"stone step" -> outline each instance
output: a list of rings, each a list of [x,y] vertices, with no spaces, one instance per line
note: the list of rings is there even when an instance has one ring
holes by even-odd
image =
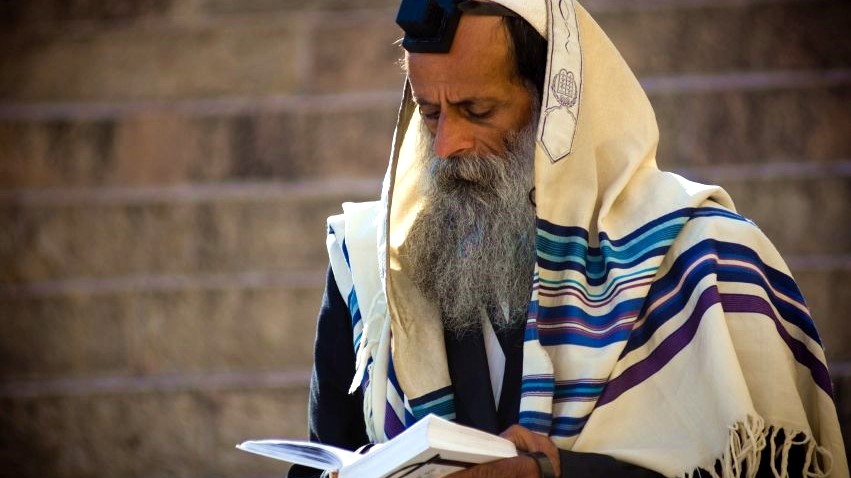
[[[330,92],[400,88],[399,48],[393,45],[401,34],[394,21],[395,8],[342,11],[291,11],[284,4],[278,14],[261,10],[253,15],[208,15],[197,21],[180,23],[166,21],[112,28],[75,27],[45,29],[35,32],[13,31],[0,35],[0,99],[11,101],[166,99],[231,95],[262,95],[298,92]],[[810,2],[753,2],[741,6],[701,4],[679,9],[673,1],[667,8],[625,9],[601,9],[596,16],[638,75],[834,68],[851,67],[851,44],[844,33],[851,28],[851,7],[847,2],[835,0]],[[221,10],[237,3],[221,0]]]
[[[234,14],[247,14],[281,12],[288,12],[299,10],[339,11],[357,9],[384,9],[393,10],[398,9],[399,0],[362,0],[358,2],[352,2],[348,0],[315,0],[311,2],[304,2],[297,0],[203,0],[203,11],[211,15]]]
[[[133,477],[144,476],[183,476],[192,478],[206,476],[283,476],[288,466],[282,462],[263,458],[233,449],[235,444],[247,439],[281,437],[302,438],[306,436],[306,389],[238,390],[215,392],[191,392],[31,398],[0,398],[4,413],[0,415],[3,432],[0,436],[0,461],[9,475],[24,478],[49,476],[60,478],[87,476]],[[838,410],[844,434],[851,432],[851,377],[848,373],[848,363],[831,368],[836,390]]]
[[[851,288],[851,262],[846,258],[838,264],[824,264],[820,267],[793,268],[793,275],[803,293],[819,332],[829,362],[851,362],[851,330],[847,325],[847,313],[851,308],[851,296],[848,292]],[[851,373],[848,373],[847,391],[848,411],[851,411]]]
[[[369,96],[367,104],[349,96],[336,96],[283,103],[278,110],[267,111],[260,105],[253,105],[244,111],[208,113],[202,102],[200,111],[155,110],[139,113],[120,113],[91,119],[73,114],[52,118],[7,119],[0,122],[0,188],[57,187],[81,187],[111,185],[130,186],[254,179],[263,180],[277,179],[289,181],[307,178],[381,177],[387,165],[399,96],[382,94]],[[332,110],[330,103],[348,102],[353,105]]]
[[[385,9],[394,11],[398,8],[399,0],[369,0],[357,2],[342,0],[318,0],[308,3],[292,0],[219,0],[177,1],[173,0],[133,1],[103,1],[70,2],[58,0],[39,0],[27,2],[6,2],[0,10],[0,26],[22,30],[30,30],[42,28],[54,28],[78,24],[113,26],[123,26],[137,22],[147,22],[157,19],[189,21],[224,15],[264,15],[305,11],[344,11],[370,9]],[[745,0],[725,1],[694,0],[687,2],[671,0],[587,0],[581,3],[586,9],[597,15],[614,12],[620,13],[702,8],[713,6],[741,8],[768,2],[764,0]],[[783,3],[791,3],[795,0],[787,0]]]
[[[65,290],[14,298],[6,296],[0,300],[0,314],[4,319],[3,332],[0,336],[0,359],[3,380],[17,380],[97,377],[103,375],[134,376],[247,371],[306,370],[311,366],[316,319],[325,283],[324,269],[298,272],[302,283],[289,285],[232,283],[211,287],[200,280],[156,289],[141,287],[131,290]]]
[[[70,2],[62,0],[38,0],[25,2],[5,2],[0,10],[0,27],[29,32],[51,28],[86,27],[115,28],[126,27],[138,24],[149,24],[156,21],[165,22],[189,23],[222,16],[250,15],[289,14],[305,11],[344,11],[370,9],[393,9],[398,7],[398,0],[363,0],[356,2],[345,0],[316,0],[309,2],[294,0],[202,0],[191,1],[165,0],[136,1],[132,0],[88,0],[84,2]]]
[[[783,256],[794,255],[851,254],[851,211],[848,206],[851,202],[851,175],[835,177],[809,178],[783,178],[760,180],[729,180],[718,181],[731,195],[740,213],[754,221],[775,245]]]
[[[168,21],[147,23],[116,28],[90,26],[0,33],[0,100],[8,102],[105,101],[152,99],[166,100],[228,96],[253,96],[321,90],[354,91],[364,84],[370,88],[401,88],[403,76],[397,62],[400,50],[394,43],[400,35],[391,10],[359,10],[354,13],[295,13],[204,20],[180,23]]]
[[[629,8],[606,8],[604,1],[593,15],[638,76],[668,75],[738,71],[757,71],[844,68],[851,66],[851,43],[844,32],[851,30],[851,4],[837,0],[824,2],[745,2],[735,7],[714,2],[668,2],[664,7],[654,7],[651,2],[638,2]],[[402,34],[393,21],[395,8],[384,14],[367,15],[355,22],[346,14],[322,17],[313,30],[310,82],[305,91],[330,92],[397,87],[400,80],[399,69],[395,61],[400,55],[398,50],[384,48],[389,39],[398,39]]]
[[[382,177],[387,164],[399,97],[393,91],[363,95],[352,94],[293,97],[269,104],[192,102],[171,109],[156,105],[100,110],[27,108],[10,111],[0,121],[0,189],[58,187],[133,186],[238,180],[299,180],[307,178]],[[821,77],[814,73],[815,79],[794,77],[792,83],[778,88],[783,76],[707,77],[705,86],[698,81],[649,82],[660,128],[659,166],[670,169],[707,165],[792,161],[829,161],[851,157],[851,137],[836,125],[851,124],[851,72],[830,87],[833,76]]]
[[[5,2],[0,10],[0,23],[6,30],[28,31],[52,28],[66,28],[70,25],[83,23],[94,24],[104,27],[120,25],[125,26],[131,23],[167,18],[187,13],[185,4],[195,3],[170,0],[151,0],[145,1],[123,0],[111,1],[107,0],[87,1],[36,0],[32,1]]]
[[[356,189],[345,183],[325,182],[302,185],[307,191],[285,187],[238,187],[234,193],[226,188],[213,188],[206,196],[194,189],[153,189],[148,196],[136,197],[126,191],[110,195],[109,190],[76,196],[72,193],[46,197],[38,194],[32,199],[5,201],[0,208],[0,284],[7,285],[63,279],[98,279],[146,275],[176,275],[214,273],[235,273],[254,270],[271,273],[324,267],[327,262],[325,247],[326,217],[342,212],[340,205],[343,201],[377,199],[380,192],[379,181],[371,181]]]
[[[0,209],[0,246],[1,284],[8,286],[77,279],[100,280],[138,276],[213,274],[234,274],[246,271],[273,273],[324,267],[327,262],[324,241],[326,217],[341,212],[340,205],[344,200],[364,200],[377,198],[379,189],[376,181],[374,193],[361,191],[356,194],[329,190],[335,183],[316,183],[317,198],[269,197],[233,198],[215,189],[209,198],[182,199],[170,194],[162,199],[105,196],[102,201],[60,194],[48,201],[27,200],[5,203]],[[838,176],[755,178],[741,181],[726,179],[717,182],[728,189],[742,213],[756,221],[784,254],[842,254],[851,252],[851,233],[848,229],[851,199],[851,175]]]
[[[679,2],[684,5],[695,4],[695,8],[615,8],[610,11],[604,8],[595,17],[637,75],[704,72],[713,71],[808,69],[847,67],[851,62],[851,44],[846,33],[851,27],[851,4],[840,0],[808,2]]]
[[[0,339],[0,359],[4,381],[86,379],[103,376],[126,376],[137,377],[194,374],[291,371],[300,372],[311,368],[316,319],[324,284],[324,270],[298,272],[302,282],[288,285],[231,283],[211,286],[198,277],[195,282],[152,288],[86,290],[73,288],[3,297],[0,301],[0,316],[4,317],[4,327]],[[821,332],[828,358],[835,361],[851,361],[851,333],[846,326],[845,313],[851,306],[851,297],[846,293],[851,284],[851,254],[828,256],[786,256]]]
[[[237,390],[206,392],[191,392],[24,398],[0,398],[0,406],[4,411],[0,416],[0,460],[7,475],[23,478],[50,476],[58,478],[73,478],[85,476],[135,477],[156,476],[179,476],[193,478],[207,476],[285,476],[288,464],[235,450],[234,445],[248,439],[280,437],[306,438],[306,413],[307,391],[305,387],[276,390]]]
[[[796,160],[821,161],[851,157],[851,137],[838,125],[851,124],[851,83],[836,86],[799,89],[770,88],[751,90],[710,91],[681,94],[667,94],[657,93],[650,96],[660,129],[660,142],[657,158],[661,167],[670,168],[725,164],[730,165],[746,163]]]
[[[208,23],[181,25],[167,23],[124,28],[50,30],[33,34],[0,33],[0,101],[102,100],[106,101],[148,98],[167,99],[291,92],[298,89],[303,74],[300,57],[306,40],[298,18],[279,17],[273,22],[234,22],[227,24]]]
[[[240,284],[237,280],[212,286],[204,283],[203,278],[158,288],[112,289],[66,289],[36,292],[24,297],[3,297],[0,308],[6,320],[0,348],[5,378],[19,379],[85,376],[109,374],[158,374],[245,370],[272,370],[282,367],[306,367],[310,366],[315,321],[324,283],[323,270],[299,272],[303,284]],[[851,336],[844,326],[843,313],[851,304],[845,291],[851,284],[851,267],[834,264],[825,265],[805,256],[787,256],[828,344],[829,358],[839,360],[851,360]],[[848,255],[814,260],[841,261]]]

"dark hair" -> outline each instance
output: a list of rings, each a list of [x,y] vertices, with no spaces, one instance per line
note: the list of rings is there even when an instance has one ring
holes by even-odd
[[[515,74],[525,83],[535,88],[539,100],[542,100],[547,61],[547,40],[542,36],[522,17],[503,17],[511,42],[511,54],[514,60],[516,70]]]

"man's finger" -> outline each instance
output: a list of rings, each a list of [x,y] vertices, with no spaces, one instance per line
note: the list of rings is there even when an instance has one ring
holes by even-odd
[[[557,475],[560,474],[560,456],[557,448],[551,440],[547,437],[533,432],[524,427],[515,424],[504,431],[500,436],[513,442],[518,450],[531,453],[536,452],[544,452],[550,460]]]

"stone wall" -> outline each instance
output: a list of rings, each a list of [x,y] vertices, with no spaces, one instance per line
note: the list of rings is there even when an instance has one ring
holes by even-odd
[[[314,321],[325,275],[324,217],[339,210],[340,201],[376,198],[389,147],[402,77],[397,63],[395,1],[183,0],[13,0],[0,3],[0,476],[110,477],[280,477],[286,465],[233,450],[233,444],[250,437],[303,436]],[[638,74],[656,109],[661,131],[659,165],[728,188],[741,211],[766,231],[792,266],[819,325],[837,384],[844,423],[851,424],[851,329],[844,320],[851,307],[851,58],[851,4],[838,0],[689,0],[589,0],[585,3]]]

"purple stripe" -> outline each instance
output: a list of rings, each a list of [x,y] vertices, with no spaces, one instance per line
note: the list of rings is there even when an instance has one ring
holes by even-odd
[[[829,395],[833,396],[832,384],[825,364],[809,351],[805,344],[791,336],[783,326],[769,303],[760,297],[742,294],[723,294],[721,298],[724,309],[729,312],[748,312],[759,313],[771,318],[779,335],[793,354],[796,360],[809,369],[815,383]]]
[[[601,406],[614,400],[626,391],[647,379],[658,371],[691,342],[695,335],[702,317],[708,308],[721,301],[716,287],[712,286],[702,292],[692,313],[682,326],[663,340],[661,344],[645,359],[631,366],[616,378],[610,381],[597,403],[597,406]]]
[[[556,385],[559,386],[577,385],[592,384],[597,385],[605,383],[609,380],[607,379],[573,379],[575,380],[570,380],[556,381]]]
[[[387,402],[385,410],[385,418],[384,429],[386,435],[390,440],[405,430],[405,428],[389,402]]]

